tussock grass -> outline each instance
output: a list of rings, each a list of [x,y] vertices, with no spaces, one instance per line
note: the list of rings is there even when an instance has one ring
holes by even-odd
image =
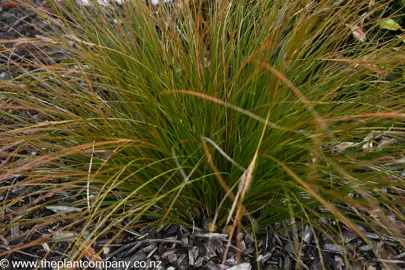
[[[197,224],[208,218],[214,219],[211,229],[233,233],[235,229],[262,232],[268,224],[294,219],[326,232],[317,222],[322,217],[332,217],[364,237],[358,226],[399,237],[405,232],[403,227],[393,225],[388,216],[395,215],[397,220],[404,221],[404,181],[398,161],[404,157],[404,103],[403,46],[397,37],[380,39],[378,23],[384,18],[389,2],[369,7],[368,1],[350,1],[334,6],[334,1],[324,1],[316,6],[313,1],[223,1],[175,6],[148,6],[142,1],[128,1],[121,6],[102,7],[96,4],[85,9],[68,0],[55,5],[57,16],[37,10],[45,18],[58,21],[57,30],[49,35],[55,46],[69,53],[69,59],[49,66],[38,61],[36,70],[3,84],[4,101],[0,112],[4,122],[0,132],[1,152],[7,158],[1,169],[0,182],[21,174],[24,178],[0,188],[3,193],[17,187],[23,190],[16,199],[2,201],[1,210],[15,209],[3,216],[10,228],[14,222],[37,224],[38,228],[50,223],[63,222],[65,229],[87,237],[79,243],[83,248],[107,233],[120,232],[145,225],[143,216],[157,217],[147,225],[157,226],[168,223]],[[56,204],[69,205],[83,210],[63,216],[50,213],[38,220],[30,219],[40,207]],[[369,133],[389,137],[393,143],[381,148],[362,148]],[[362,27],[368,37],[365,42],[354,40],[349,25],[361,25],[361,13],[370,13]],[[341,142],[351,142],[359,144],[342,151]],[[30,110],[37,118],[23,116],[17,110]],[[331,235],[340,233],[331,227],[326,231]],[[400,73],[394,81],[389,75]]]

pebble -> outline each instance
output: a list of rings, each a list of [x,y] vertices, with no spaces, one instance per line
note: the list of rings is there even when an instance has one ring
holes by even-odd
[[[11,77],[10,73],[6,71],[2,71],[1,73],[0,71],[0,80],[7,80],[11,78]]]
[[[169,254],[167,257],[168,261],[171,263],[175,263],[177,260],[177,254]]]

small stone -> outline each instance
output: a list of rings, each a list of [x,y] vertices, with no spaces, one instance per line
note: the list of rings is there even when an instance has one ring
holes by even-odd
[[[11,78],[11,76],[9,72],[3,71],[1,72],[0,73],[0,80],[7,80]]]
[[[167,257],[168,261],[171,263],[173,263],[177,261],[177,254],[169,254]]]

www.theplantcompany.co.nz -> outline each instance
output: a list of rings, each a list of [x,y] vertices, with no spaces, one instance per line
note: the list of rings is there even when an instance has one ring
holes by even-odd
[[[135,268],[148,269],[148,268],[155,269],[163,268],[162,261],[83,261],[85,260],[71,261],[67,260],[53,261],[47,260],[45,259],[37,261],[16,261],[5,259],[0,259],[0,269],[6,269],[11,266],[11,269],[43,269],[47,268],[58,269],[118,269],[131,269]]]

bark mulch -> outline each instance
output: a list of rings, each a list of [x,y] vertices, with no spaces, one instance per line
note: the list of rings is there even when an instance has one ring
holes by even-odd
[[[354,269],[365,269],[369,270],[388,269],[405,269],[405,250],[397,239],[388,236],[380,237],[367,228],[362,228],[365,234],[374,245],[375,251],[350,230],[332,220],[324,219],[316,222],[324,224],[326,231],[332,227],[341,229],[343,237],[333,242],[323,233],[319,231],[314,232],[308,224],[303,224],[298,221],[288,221],[267,226],[264,233],[255,236],[251,233],[240,233],[237,238],[241,241],[233,240],[224,264],[222,264],[223,256],[229,236],[220,232],[212,233],[205,230],[203,224],[187,227],[179,225],[167,225],[160,228],[145,227],[121,234],[119,242],[107,244],[112,237],[108,234],[100,238],[88,250],[83,260],[94,260],[91,255],[101,250],[100,259],[111,262],[145,262],[135,269],[201,269],[218,270],[222,268],[230,270],[243,269],[260,269],[273,270],[306,269],[315,270],[322,269],[322,265],[331,270]],[[15,1],[0,0],[0,74],[0,80],[7,80],[21,72],[21,64],[29,64],[29,59],[36,53],[22,41],[27,37],[42,37],[48,26],[31,12]],[[4,216],[13,217],[13,209],[7,207],[0,215],[0,255],[0,259],[6,259],[10,261],[39,261],[45,258],[49,261],[59,261],[65,259],[71,247],[71,242],[64,240],[72,236],[72,232],[60,232],[52,237],[54,244],[42,243],[24,248],[23,245],[37,240],[49,233],[55,232],[63,226],[63,222],[43,227],[39,230],[32,226],[14,224],[9,231],[7,224],[12,224],[13,218],[4,219]],[[16,188],[6,193],[2,188],[22,180],[20,176],[14,176],[0,183],[0,203],[17,198],[25,190]],[[44,62],[57,62],[65,56],[62,52],[49,49]],[[57,208],[44,207],[35,212],[37,216],[29,217],[34,219],[58,212]],[[35,5],[44,6],[44,0],[32,0]],[[12,112],[29,117],[29,112]],[[0,155],[0,167],[5,158]],[[35,199],[21,202],[22,206]],[[17,269],[9,266],[3,269]],[[117,266],[111,269],[124,269]],[[52,269],[51,266],[40,269]],[[2,101],[0,89],[0,106]],[[19,269],[35,269],[29,267]],[[238,255],[241,259],[238,263]]]

